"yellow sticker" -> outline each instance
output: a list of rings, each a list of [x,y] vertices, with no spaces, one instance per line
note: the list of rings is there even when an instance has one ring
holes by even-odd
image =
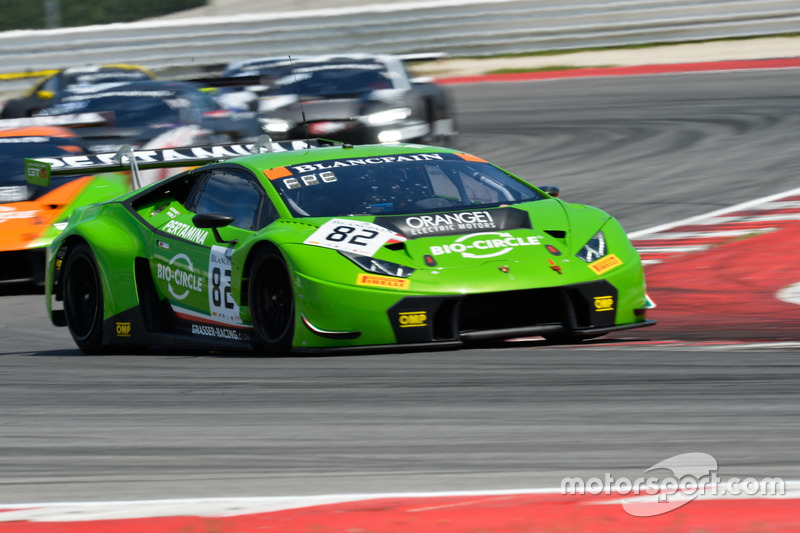
[[[623,264],[623,263],[615,254],[610,254],[588,265],[595,273],[599,275],[604,273]]]
[[[116,322],[116,335],[119,337],[130,337],[131,331],[131,322]]]
[[[410,285],[410,280],[406,279],[385,276],[365,274],[359,274],[356,281],[356,285],[389,288],[407,290]]]
[[[596,311],[614,311],[614,301],[613,296],[607,295],[609,296],[594,296],[594,304]]]
[[[400,312],[398,315],[398,320],[400,328],[419,327],[423,327],[427,326],[427,315],[426,311],[414,311],[410,312]]]

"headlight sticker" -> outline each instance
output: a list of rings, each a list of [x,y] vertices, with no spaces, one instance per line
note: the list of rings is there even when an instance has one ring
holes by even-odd
[[[583,247],[575,256],[588,263],[595,262],[606,255],[608,251],[606,247],[605,237],[603,231],[598,231]]]

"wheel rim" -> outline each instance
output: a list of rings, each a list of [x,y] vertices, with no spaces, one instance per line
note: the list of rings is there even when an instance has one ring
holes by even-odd
[[[290,284],[285,271],[279,263],[273,259],[262,265],[257,293],[259,314],[258,327],[264,339],[276,343],[286,336],[292,322],[293,304]]]
[[[72,263],[67,281],[66,294],[66,308],[68,316],[68,321],[74,335],[80,338],[85,338],[92,332],[97,320],[99,305],[99,289],[94,268],[90,260],[85,257],[78,257]]]

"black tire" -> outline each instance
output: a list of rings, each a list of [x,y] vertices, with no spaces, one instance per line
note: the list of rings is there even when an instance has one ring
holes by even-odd
[[[18,99],[11,99],[7,101],[0,112],[0,118],[5,119],[30,117],[32,113],[29,107],[27,98],[20,98]]]
[[[294,331],[294,301],[291,280],[285,260],[278,250],[271,246],[257,251],[251,266],[248,298],[252,323],[258,339],[259,347],[268,355],[280,355],[290,352]]]
[[[64,266],[63,283],[64,309],[69,330],[78,347],[86,354],[97,354],[102,350],[103,330],[103,294],[96,260],[89,245],[85,243],[80,243],[69,252]]]

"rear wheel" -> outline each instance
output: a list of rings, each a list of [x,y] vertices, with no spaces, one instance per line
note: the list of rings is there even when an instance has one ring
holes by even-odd
[[[260,345],[268,355],[277,355],[290,352],[294,329],[294,301],[291,280],[285,260],[276,248],[262,248],[255,257],[250,270],[249,301],[252,322]]]
[[[7,101],[0,112],[0,118],[4,119],[17,118],[21,118],[31,116],[32,112],[28,108],[26,104],[26,99],[22,98],[17,99],[12,99]]]
[[[69,330],[78,347],[86,354],[97,354],[102,347],[103,327],[103,293],[96,261],[90,247],[85,243],[80,243],[68,254],[64,268],[64,309]]]

